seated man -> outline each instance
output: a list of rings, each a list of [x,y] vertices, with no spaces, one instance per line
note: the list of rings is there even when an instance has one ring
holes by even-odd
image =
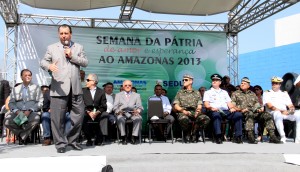
[[[106,112],[107,108],[106,99],[105,93],[101,88],[97,87],[98,82],[98,78],[96,74],[89,74],[86,80],[86,88],[83,88],[83,98],[85,106],[85,112],[83,123],[83,131],[87,139],[86,146],[91,146],[93,145],[92,138],[95,137],[94,144],[97,145],[102,145],[103,143],[103,130],[107,131],[107,121],[108,115]]]
[[[114,87],[113,83],[109,82],[103,85],[103,87],[105,92],[107,103],[106,101],[107,107],[107,108],[106,112],[102,112],[108,116],[108,123],[107,127],[109,128],[103,130],[103,134],[105,138],[107,136],[112,134],[109,132],[113,130],[113,125],[116,124],[116,117],[113,111],[113,107],[115,96],[114,92],[113,94]],[[110,139],[110,137],[107,138]]]
[[[282,92],[280,89],[281,84],[283,81],[283,79],[279,77],[273,77],[271,80],[272,85],[272,89],[265,92],[263,98],[263,102],[266,106],[267,111],[271,113],[273,116],[275,123],[276,126],[281,138],[281,140],[284,144],[286,142],[286,138],[284,130],[283,122],[283,118],[284,119],[292,121],[296,121],[297,128],[296,133],[296,142],[299,143],[300,141],[300,113],[299,111],[295,111],[295,108],[287,92]]]
[[[126,119],[131,119],[133,122],[133,127],[131,141],[132,144],[136,144],[136,141],[139,134],[139,132],[142,126],[142,119],[141,114],[143,110],[143,106],[142,106],[140,94],[133,92],[132,91],[132,82],[129,80],[124,80],[122,88],[125,90],[121,92],[116,94],[113,111],[114,110],[117,116],[117,124],[120,131],[122,140],[122,144],[125,145],[127,144],[127,140],[125,130],[125,125]]]
[[[45,146],[51,145],[51,138],[50,140],[51,134],[51,120],[50,116],[51,112],[50,107],[50,100],[51,102],[50,95],[50,91],[49,89],[45,91],[44,90],[43,97],[44,98],[42,110],[43,112],[41,117],[41,121],[43,129],[43,136],[44,140],[42,145]],[[69,116],[69,112],[66,113],[65,126],[65,133],[69,132],[68,131],[71,127],[71,120]],[[50,88],[49,86],[48,88]],[[43,90],[42,91],[43,93]]]
[[[202,106],[202,101],[200,95],[198,91],[193,89],[192,87],[193,81],[193,76],[187,74],[183,76],[183,89],[179,90],[176,95],[173,102],[175,110],[178,112],[178,117],[179,123],[183,131],[184,135],[184,140],[183,140],[185,143],[190,142],[198,142],[198,132],[200,128],[205,129],[208,124],[209,124],[210,120],[210,119],[207,115],[201,114]],[[193,121],[194,123],[190,123],[190,121]]]
[[[31,83],[32,77],[32,72],[26,68],[21,71],[21,78],[23,82],[22,84],[17,86],[12,89],[10,96],[9,106],[11,113],[8,114],[4,121],[5,126],[10,130],[16,135],[20,137],[20,144],[27,144],[27,139],[32,130],[38,126],[40,122],[40,117],[37,112],[39,112],[41,109],[43,101],[43,96],[41,93],[40,87],[36,85]],[[27,118],[27,121],[19,126],[14,120],[18,115],[22,117],[23,120]]]
[[[222,144],[221,123],[222,120],[225,119],[234,121],[234,130],[235,136],[233,140],[233,142],[240,144],[243,143],[242,140],[242,120],[243,118],[241,113],[240,112],[236,112],[234,105],[232,103],[228,93],[224,90],[220,88],[221,81],[222,77],[218,74],[215,74],[211,75],[212,84],[212,88],[206,91],[203,98],[204,104],[207,110],[207,114],[209,114],[213,121],[213,126],[216,137],[216,143],[218,144]]]
[[[259,143],[255,140],[254,131],[254,120],[256,119],[260,121],[261,124],[263,122],[270,136],[270,138],[269,142],[272,143],[282,143],[276,136],[274,132],[275,128],[271,113],[265,112],[264,113],[264,108],[260,104],[256,95],[250,89],[249,91],[250,85],[250,81],[247,77],[243,77],[241,81],[240,88],[241,86],[241,90],[236,90],[238,91],[233,92],[231,97],[233,105],[235,105],[235,110],[242,113],[244,116],[246,122],[245,127],[246,130],[248,135],[248,142],[251,144],[255,144]]]
[[[157,97],[161,98],[162,102],[163,110],[164,112],[163,117],[169,121],[169,123],[167,127],[166,133],[165,134],[162,125],[156,126],[155,128],[158,141],[159,140],[166,140],[166,138],[170,130],[171,125],[169,124],[173,124],[174,120],[175,120],[173,116],[170,114],[171,112],[172,107],[169,100],[167,96],[162,95],[162,86],[160,85],[156,85],[154,89],[155,95],[151,97]]]

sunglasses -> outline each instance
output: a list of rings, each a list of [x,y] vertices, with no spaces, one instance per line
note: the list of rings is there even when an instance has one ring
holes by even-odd
[[[93,81],[95,80],[86,79],[87,82]]]
[[[126,87],[131,87],[133,85],[123,85]]]
[[[281,83],[276,82],[272,82],[272,85],[280,85]]]
[[[189,79],[183,79],[182,82],[186,82],[190,80]]]

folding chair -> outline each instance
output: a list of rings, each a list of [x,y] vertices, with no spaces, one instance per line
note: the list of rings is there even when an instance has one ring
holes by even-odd
[[[173,143],[173,128],[171,123],[166,119],[162,119],[163,117],[164,112],[163,110],[163,106],[161,98],[157,97],[150,97],[148,100],[148,120],[147,122],[149,126],[149,144],[151,144],[151,133],[152,125],[155,124],[161,125],[166,124],[166,125],[170,124],[171,133],[172,145]],[[151,120],[152,116],[153,117],[156,116],[160,119],[153,119]]]

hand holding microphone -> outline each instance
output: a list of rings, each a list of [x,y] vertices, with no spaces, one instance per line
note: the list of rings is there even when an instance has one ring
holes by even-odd
[[[69,42],[70,41],[66,40],[64,42],[64,51],[66,58],[71,59],[72,57],[71,48],[69,47],[71,47]]]

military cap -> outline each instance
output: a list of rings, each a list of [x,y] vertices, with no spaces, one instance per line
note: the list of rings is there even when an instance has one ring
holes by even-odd
[[[113,83],[109,82],[106,83],[102,85],[102,87],[106,87],[108,85],[112,85],[113,87]]]
[[[184,73],[183,78],[187,78],[194,79],[194,77],[190,74],[185,74]]]
[[[211,75],[210,79],[211,77],[211,80],[215,79],[222,80],[222,77],[218,74],[215,74]]]
[[[242,83],[243,81],[249,83],[250,85],[250,81],[248,77],[243,77],[241,80]]]
[[[283,79],[279,77],[275,76],[271,78],[271,82],[274,82],[279,83],[283,82]]]

